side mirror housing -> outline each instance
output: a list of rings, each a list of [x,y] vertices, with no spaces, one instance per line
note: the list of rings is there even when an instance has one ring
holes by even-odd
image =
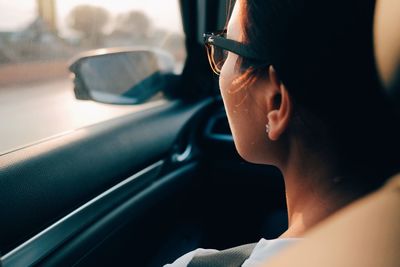
[[[147,100],[165,89],[168,84],[178,76],[173,74],[176,65],[174,59],[168,54],[159,50],[142,49],[138,48],[130,49],[108,48],[90,51],[79,55],[73,60],[69,68],[74,75],[74,91],[76,99],[85,100],[92,100],[98,102],[114,104],[139,104],[147,101]]]

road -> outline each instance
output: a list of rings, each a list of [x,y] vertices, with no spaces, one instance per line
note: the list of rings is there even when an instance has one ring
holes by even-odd
[[[133,106],[120,106],[96,103],[91,101],[79,101],[74,98],[72,81],[67,79],[37,84],[27,86],[0,88],[0,155],[13,150],[41,140],[89,125],[93,124],[146,108],[153,105],[158,105],[159,101],[145,105]]]

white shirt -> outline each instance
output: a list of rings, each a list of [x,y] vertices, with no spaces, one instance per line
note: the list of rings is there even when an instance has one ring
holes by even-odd
[[[275,255],[280,251],[285,248],[289,245],[294,243],[300,239],[296,238],[283,238],[281,239],[275,239],[271,240],[261,239],[257,244],[253,250],[249,258],[243,263],[242,267],[250,267],[260,265],[258,264],[263,263],[271,257]],[[218,250],[212,249],[205,249],[199,248],[184,255],[177,259],[174,263],[165,265],[164,267],[187,267],[187,266],[195,256],[206,255],[214,252],[218,252]]]

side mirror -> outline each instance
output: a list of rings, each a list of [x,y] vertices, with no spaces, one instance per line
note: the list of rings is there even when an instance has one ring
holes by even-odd
[[[140,104],[163,90],[176,75],[174,75],[175,63],[172,57],[168,54],[158,50],[140,49],[125,49],[112,48],[108,49],[100,49],[87,52],[79,55],[68,68],[74,75],[74,90],[76,98],[82,100],[93,100],[97,102],[116,104]]]

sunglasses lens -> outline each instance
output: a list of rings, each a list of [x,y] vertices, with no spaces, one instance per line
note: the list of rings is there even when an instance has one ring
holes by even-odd
[[[210,62],[210,64],[213,70],[216,74],[220,74],[222,67],[226,60],[228,53],[229,52],[225,50],[216,46],[209,44],[206,45],[209,60]]]
[[[229,52],[221,48],[214,46],[212,46],[212,56],[215,67],[219,73],[221,71],[222,67],[226,60],[228,53]]]

